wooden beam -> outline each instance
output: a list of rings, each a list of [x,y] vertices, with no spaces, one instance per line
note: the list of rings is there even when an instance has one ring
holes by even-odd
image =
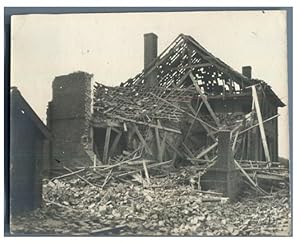
[[[251,131],[248,131],[247,134],[247,154],[246,152],[247,157],[245,158],[250,159],[251,159],[251,147],[254,145],[251,145]]]
[[[112,131],[117,132],[115,133],[120,133],[121,131],[114,127],[112,127]]]
[[[159,99],[169,105],[174,107],[178,110],[186,114],[200,122],[200,123],[205,125],[211,129],[215,131],[218,131],[218,129],[214,127],[197,117],[192,114],[191,114],[177,106],[172,103],[171,103],[160,97],[159,97],[153,93],[152,92],[148,93],[155,97]]]
[[[268,195],[268,193],[266,192],[257,185],[251,178],[248,174],[240,165],[235,159],[234,161],[235,165],[236,165],[248,180],[251,184],[252,185],[258,190],[262,193],[266,195]]]
[[[93,127],[98,128],[106,128],[108,126],[113,127],[117,128],[115,127],[121,128],[122,126],[121,124],[115,121],[111,121],[111,120],[104,121],[100,120],[94,116],[93,115],[90,121],[90,123]]]
[[[102,165],[98,171],[101,172],[106,171],[111,169],[116,168],[124,164],[126,164],[140,158],[141,157],[133,157],[133,158],[123,161],[117,163],[112,165],[107,165],[106,167]],[[92,179],[97,179],[103,177],[101,176],[97,176]]]
[[[93,150],[95,153],[97,157],[97,160],[100,161],[100,157],[101,159],[100,155],[97,144],[96,144],[94,140]]]
[[[255,127],[259,126],[259,123],[258,123],[254,125],[249,127],[249,128],[246,129],[240,132],[239,135],[240,135],[251,129],[255,128]],[[278,115],[280,114],[277,114],[263,121],[263,123],[267,122],[280,116]]]
[[[159,132],[157,126],[155,129],[154,127],[155,133],[156,142],[158,153],[158,161],[161,162],[162,162],[162,158],[161,145]]]
[[[94,169],[92,170],[96,171],[97,161],[97,157],[95,153],[93,159],[93,163]]]
[[[108,157],[108,152],[110,139],[111,131],[111,127],[107,127],[106,131],[105,142],[103,153],[103,163],[107,163]]]
[[[143,166],[145,174],[147,181],[148,184],[150,184],[150,179],[147,167],[146,162],[147,161],[143,160]]]
[[[92,150],[93,150],[95,145],[93,144],[95,144],[94,137],[94,130],[93,126],[89,126],[88,130],[89,136],[87,144],[88,142],[88,148]]]
[[[246,147],[245,143],[246,145],[246,137],[245,135],[242,139],[242,148],[240,158],[240,160],[244,159],[245,147]]]
[[[177,87],[180,87],[184,82],[189,75],[189,74],[191,71],[190,70],[186,72],[180,79],[177,83],[177,85],[176,83]]]
[[[185,142],[190,133],[191,130],[194,124],[195,120],[196,119],[193,119],[191,125],[190,125],[188,130],[185,136],[184,141]],[[195,114],[193,110],[192,111],[197,118],[199,114],[202,106],[203,105],[203,101],[201,101],[201,103],[198,108]],[[190,103],[189,105],[192,107],[192,106]]]
[[[148,167],[148,169],[153,168],[164,165],[169,164],[173,162],[173,160],[168,160],[170,161],[167,161],[159,163],[152,164],[148,165],[147,169]],[[120,177],[128,175],[135,173],[140,172],[140,169],[136,170],[120,174],[115,177]]]
[[[214,120],[217,126],[220,127],[220,122],[216,115],[215,114],[207,100],[207,96],[203,93],[202,92],[194,76],[191,71],[191,73],[189,75],[197,91],[200,95],[200,96],[202,99],[202,100],[206,106],[210,114]]]
[[[235,154],[235,149],[237,141],[239,135],[239,131],[237,131],[235,135],[233,143],[232,148],[233,153]]]
[[[258,119],[260,132],[263,146],[265,155],[266,161],[270,162],[271,161],[268,147],[266,138],[265,131],[264,127],[261,113],[256,88],[255,86],[252,86],[252,94],[256,111],[257,117]]]
[[[165,151],[166,143],[166,139],[167,135],[165,131],[164,130],[163,138],[161,144],[161,154],[159,158],[159,159],[164,160]]]
[[[127,126],[125,121],[123,124],[123,129],[126,133],[127,131]]]
[[[183,158],[183,154],[171,143],[166,139],[166,141],[167,145],[171,147],[172,148],[175,153],[176,151],[176,154],[180,156],[182,158]]]
[[[207,148],[195,157],[198,159],[202,157],[212,150],[213,149],[218,145],[218,142],[215,142],[214,144]]]
[[[150,148],[149,147],[142,135],[139,130],[135,124],[133,124],[133,126],[134,130],[138,137],[140,141],[143,145],[148,153],[151,155],[153,155]]]
[[[69,173],[59,176],[53,178],[49,181],[52,181],[56,179],[60,179],[70,176],[77,174],[85,170],[86,170],[86,168],[82,168],[82,169]]]
[[[245,81],[249,84],[249,79],[241,74],[232,69],[232,68],[223,62],[219,60],[206,50],[198,43],[192,38],[188,37],[188,39],[191,43],[192,45],[196,47],[195,50],[201,57],[203,59],[209,62],[221,71],[222,71],[228,75],[230,74],[234,75],[236,80],[243,84]],[[239,78],[240,80],[237,79]]]
[[[208,136],[210,136],[215,142],[216,140],[216,139],[214,135],[213,135],[211,130],[206,126],[206,124],[201,123],[201,124],[206,131]],[[189,105],[188,103],[188,106],[191,110],[193,114],[197,117],[199,115],[196,115],[197,113],[193,108],[190,103]]]
[[[95,187],[96,187],[96,186],[83,177],[81,176],[77,173],[76,175],[75,173],[76,176],[90,185],[90,186]],[[70,173],[74,173],[72,170],[64,166],[63,168],[70,172]]]
[[[111,147],[109,151],[109,155],[113,155],[113,153],[114,153],[119,142],[122,135],[122,133],[123,132],[119,131],[115,138]]]
[[[174,67],[168,68],[165,70],[166,72],[178,70],[177,71],[184,69],[187,69],[192,70],[192,69],[205,67],[214,66],[210,63],[201,63],[203,64],[187,65],[180,67]]]
[[[147,123],[142,121],[138,121],[133,119],[126,118],[116,115],[112,116],[115,117],[117,119],[118,119],[130,122],[137,124],[144,125],[148,126],[152,128],[156,128],[170,132],[174,133],[181,134],[181,131],[174,129],[166,127],[153,124]]]
[[[184,142],[182,142],[182,144],[189,156],[189,157],[194,158],[194,155],[193,154]]]

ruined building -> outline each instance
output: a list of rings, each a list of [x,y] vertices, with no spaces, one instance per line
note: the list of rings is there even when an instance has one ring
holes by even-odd
[[[48,168],[49,159],[48,144],[51,140],[51,136],[50,132],[24,98],[16,87],[12,87],[10,91],[10,96],[11,100],[10,107],[10,169],[9,173],[10,185],[10,211],[11,215],[15,215],[27,210],[32,210],[40,206],[42,199],[41,195],[42,191],[42,183],[43,167]]]
[[[208,177],[207,181],[229,177],[235,178],[237,169],[232,162],[247,160],[271,162],[278,162],[278,107],[285,106],[265,81],[251,78],[251,66],[243,67],[242,74],[236,71],[210,53],[190,36],[181,34],[157,57],[157,37],[154,33],[145,34],[144,67],[142,72],[116,87],[110,87],[96,82],[92,89],[92,75],[82,72],[56,77],[53,82],[53,100],[49,102],[47,123],[53,135],[51,143],[51,169],[59,169],[63,166],[72,167],[106,164],[121,154],[137,152],[145,159],[176,164],[184,162],[195,164],[217,161],[213,175]],[[229,162],[223,175],[225,162]]]

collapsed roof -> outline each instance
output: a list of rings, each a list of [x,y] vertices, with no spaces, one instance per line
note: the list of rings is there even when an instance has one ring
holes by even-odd
[[[247,87],[255,84],[260,85],[266,94],[275,106],[280,107],[286,106],[276,95],[268,84],[260,80],[250,78],[236,71],[219,59],[210,53],[197,42],[191,36],[180,34],[172,43],[139,74],[117,87],[111,87],[96,83],[94,93],[94,121],[98,119],[104,119],[128,121],[132,120],[145,121],[149,122],[154,119],[167,119],[173,121],[178,121],[187,114],[175,105],[179,103],[186,107],[193,100],[201,98],[199,91],[208,98],[223,98],[233,96],[237,97],[242,96],[251,96],[251,92]]]
[[[266,193],[257,183],[259,170],[250,176],[246,171],[250,167],[253,171],[253,161],[258,162],[268,169],[278,160],[278,127],[277,122],[278,112],[277,108],[285,106],[272,90],[270,86],[263,81],[251,78],[251,67],[243,67],[243,74],[239,73],[207,51],[191,37],[183,34],[179,35],[161,55],[156,57],[157,47],[155,34],[145,34],[145,62],[144,69],[141,73],[117,87],[109,87],[97,82],[94,88],[93,113],[90,121],[94,129],[93,136],[93,147],[96,155],[102,156],[103,164],[110,163],[117,165],[126,163],[129,157],[137,157],[143,159],[135,165],[143,165],[146,177],[149,178],[145,159],[155,164],[148,164],[149,169],[154,169],[158,172],[168,172],[167,167],[189,163],[197,166],[198,182],[208,189],[215,188],[220,192],[227,191],[227,195],[233,197],[238,192],[237,185],[238,174],[229,175],[233,172],[240,170],[249,184],[261,193]],[[125,176],[136,172],[136,168],[125,167],[133,171],[123,173],[119,175]],[[274,179],[274,177],[264,171],[264,179]],[[264,122],[268,122],[265,129]],[[225,184],[227,188],[223,189]]]

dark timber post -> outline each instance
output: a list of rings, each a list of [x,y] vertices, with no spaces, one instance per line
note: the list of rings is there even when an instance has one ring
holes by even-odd
[[[103,153],[103,161],[105,165],[108,161],[108,153],[110,141],[111,129],[113,127],[107,127],[106,130],[105,143]]]
[[[218,132],[218,157],[216,163],[202,176],[201,181],[202,188],[208,190],[212,190],[223,193],[225,197],[226,196],[233,200],[235,199],[239,191],[239,185],[240,175],[239,170],[235,168],[233,161],[234,159],[231,145],[230,132],[229,130],[223,130]]]

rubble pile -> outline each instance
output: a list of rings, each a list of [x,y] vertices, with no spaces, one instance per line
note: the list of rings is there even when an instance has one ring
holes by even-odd
[[[172,174],[168,177],[152,178],[149,185],[132,181],[131,184],[111,182],[111,186],[103,188],[92,186],[75,176],[70,179],[57,179],[45,182],[43,190],[43,196],[44,202],[41,208],[30,214],[20,216],[12,220],[12,230],[13,234],[64,235],[154,235],[163,236],[168,235],[227,236],[264,235],[268,236],[279,235],[288,235],[290,212],[288,193],[283,191],[267,197],[258,197],[254,194],[244,198],[239,202],[232,202],[218,193],[201,191],[192,185],[184,185],[185,170],[177,174]]]

